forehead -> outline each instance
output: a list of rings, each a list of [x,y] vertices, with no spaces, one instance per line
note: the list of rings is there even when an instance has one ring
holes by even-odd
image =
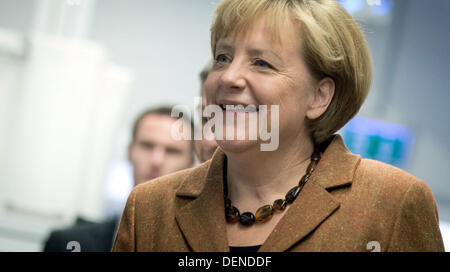
[[[136,135],[136,141],[146,141],[161,145],[168,146],[176,146],[180,147],[185,146],[189,147],[189,141],[183,140],[178,141],[171,136],[172,127],[175,123],[178,120],[167,115],[151,114],[146,116],[140,121]]]

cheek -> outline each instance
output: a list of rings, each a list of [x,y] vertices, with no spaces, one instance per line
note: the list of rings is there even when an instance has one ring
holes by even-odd
[[[134,165],[137,160],[137,153],[136,155],[137,151],[136,149],[138,149],[134,146],[130,148],[129,155],[130,162]]]
[[[272,100],[279,105],[279,111],[280,129],[291,131],[289,130],[297,131],[303,127],[306,116],[307,107],[310,99],[307,87],[299,81],[297,82],[293,82],[289,81],[278,84],[275,90],[272,95]]]
[[[281,90],[279,82],[270,78],[267,78],[267,76],[253,76],[248,79],[249,85],[249,89],[251,90],[251,94],[256,101],[255,102],[261,105],[279,105],[281,101]]]
[[[144,152],[136,151],[135,151],[132,156],[132,162],[135,167],[136,168],[141,169],[145,163],[144,162],[145,158],[145,154],[142,153]]]
[[[149,160],[150,156],[151,153],[148,151],[144,149],[139,147],[136,147],[132,150],[131,154],[130,159],[133,164],[137,167],[140,168],[145,167],[145,166]]]
[[[301,91],[300,92],[300,87],[289,80],[285,79],[267,80],[255,78],[253,81],[254,82],[253,89],[255,90],[254,95],[258,102],[262,105],[279,105],[280,110],[293,110],[294,106],[299,104],[304,98]]]
[[[175,154],[177,155],[173,155],[170,159],[167,159],[166,167],[167,167],[169,172],[173,172],[177,171],[186,167],[189,161],[189,157],[184,154]]]
[[[297,74],[292,76],[292,78],[287,81],[284,86],[281,90],[283,92],[282,97],[283,102],[289,110],[300,112],[304,111],[307,107],[310,101],[311,85],[305,76],[306,75]]]

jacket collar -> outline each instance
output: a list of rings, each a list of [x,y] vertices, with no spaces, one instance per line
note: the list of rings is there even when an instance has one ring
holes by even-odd
[[[360,156],[352,154],[345,146],[341,136],[335,135],[326,149],[315,171],[297,199],[291,206],[262,246],[260,251],[285,251],[301,240],[339,208],[340,203],[328,192],[336,188],[351,185],[355,170],[360,160]],[[214,154],[212,159],[202,164],[187,176],[177,191],[176,208],[176,220],[188,243],[194,251],[229,251],[224,210],[222,168],[225,155],[219,146]]]

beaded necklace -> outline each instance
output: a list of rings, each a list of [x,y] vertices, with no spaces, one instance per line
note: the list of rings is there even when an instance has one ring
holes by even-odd
[[[228,197],[227,174],[227,159],[225,156],[224,163],[223,175],[224,189],[225,215],[227,222],[232,223],[240,222],[243,226],[252,226],[255,222],[260,223],[266,222],[270,220],[275,212],[280,213],[284,211],[289,203],[291,205],[298,196],[316,168],[321,158],[320,150],[315,145],[313,154],[311,156],[311,160],[309,164],[305,175],[299,181],[298,185],[289,190],[284,199],[278,199],[274,201],[273,205],[264,205],[257,210],[255,214],[251,212],[245,212],[241,214],[239,210],[231,204],[231,201]]]

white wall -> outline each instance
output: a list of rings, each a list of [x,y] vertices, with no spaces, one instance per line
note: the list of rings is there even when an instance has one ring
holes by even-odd
[[[0,27],[25,32],[30,31],[31,23],[35,7],[35,0],[0,0]]]
[[[60,0],[40,0],[35,2],[35,11],[31,16],[35,23],[26,30],[13,19],[7,30],[0,28],[0,96],[1,100],[0,155],[0,250],[35,250],[41,247],[41,243],[50,228],[69,223],[79,214],[89,219],[98,220],[103,217],[103,204],[104,181],[118,125],[117,121],[126,104],[133,78],[132,71],[111,63],[108,52],[102,45],[84,39],[89,12],[92,6],[70,7]],[[8,9],[0,6],[2,12]]]

